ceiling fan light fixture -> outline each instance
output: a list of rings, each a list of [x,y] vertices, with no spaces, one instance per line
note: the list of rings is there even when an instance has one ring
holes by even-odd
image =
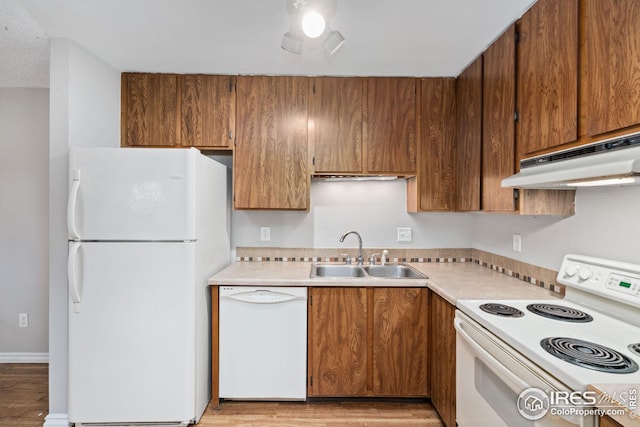
[[[296,54],[301,54],[303,46],[303,39],[290,31],[283,35],[281,46],[282,49],[291,53]]]
[[[302,20],[302,29],[305,35],[310,38],[316,38],[320,36],[324,33],[325,29],[325,18],[319,13],[315,11],[311,10],[304,13]]]
[[[345,39],[339,31],[334,31],[330,30],[323,44],[326,51],[330,56],[337,52],[344,43]]]

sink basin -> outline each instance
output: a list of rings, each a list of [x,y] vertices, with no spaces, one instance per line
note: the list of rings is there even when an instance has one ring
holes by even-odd
[[[426,279],[426,276],[410,266],[403,264],[387,264],[385,265],[367,265],[362,268],[367,272],[367,274],[372,277],[394,279],[398,278],[401,279]]]
[[[362,266],[346,264],[312,264],[310,278],[369,278],[392,279],[425,279],[428,277],[406,264],[366,265]]]
[[[366,273],[364,272],[363,268],[357,265],[337,264],[313,264],[311,270],[311,278],[322,277],[335,277],[339,278],[360,277],[366,277]]]

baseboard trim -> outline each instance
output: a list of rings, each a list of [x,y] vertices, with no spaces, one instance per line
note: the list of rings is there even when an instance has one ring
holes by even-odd
[[[70,423],[69,424],[68,414],[49,414],[45,417],[45,421],[42,427],[69,427]]]
[[[12,352],[10,353],[0,353],[0,363],[49,363],[49,353],[25,352]]]

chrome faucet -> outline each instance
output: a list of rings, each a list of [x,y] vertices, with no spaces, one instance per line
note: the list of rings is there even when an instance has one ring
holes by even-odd
[[[359,250],[357,260],[358,265],[361,266],[363,265],[363,260],[362,243],[362,239],[360,235],[357,231],[348,231],[341,236],[339,240],[341,242],[343,242],[346,237],[350,234],[354,234],[358,239],[359,245]]]

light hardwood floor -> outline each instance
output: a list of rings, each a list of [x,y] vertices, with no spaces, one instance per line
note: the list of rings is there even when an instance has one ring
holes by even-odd
[[[222,402],[219,409],[207,408],[198,426],[275,427],[343,427],[369,426],[374,427],[393,426],[412,427],[418,426],[439,427],[444,426],[430,403],[421,403],[401,401],[351,400],[338,401],[296,402]],[[48,412],[48,366],[44,364],[0,364],[0,427],[41,427]]]
[[[223,402],[218,410],[207,408],[198,425],[207,426],[278,427],[351,427],[363,426],[380,427],[389,426],[416,427],[420,426],[439,427],[444,426],[430,403],[425,403],[378,401],[345,400],[343,401],[291,402]]]

